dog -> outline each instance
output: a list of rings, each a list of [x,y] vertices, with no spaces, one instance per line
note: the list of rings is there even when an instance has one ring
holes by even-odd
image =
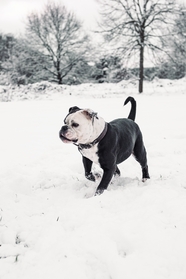
[[[123,104],[131,103],[131,109],[128,118],[124,118],[116,119],[108,123],[101,117],[91,109],[81,109],[76,106],[70,108],[68,113],[64,120],[64,124],[59,132],[60,139],[65,143],[72,143],[76,145],[81,154],[85,172],[85,177],[91,181],[95,181],[95,177],[91,170],[93,162],[97,164],[103,169],[103,175],[96,191],[95,195],[100,195],[106,190],[114,174],[115,175],[120,175],[120,171],[117,165],[125,161],[132,153],[136,160],[140,163],[142,170],[142,180],[143,182],[150,178],[148,170],[146,150],[143,141],[142,134],[138,125],[134,122],[136,114],[136,100],[132,97],[128,97]]]

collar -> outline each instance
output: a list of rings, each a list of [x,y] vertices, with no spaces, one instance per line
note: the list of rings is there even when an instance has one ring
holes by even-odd
[[[89,149],[93,146],[98,143],[103,139],[107,132],[108,127],[108,123],[106,122],[105,121],[105,126],[103,131],[102,132],[99,136],[99,137],[94,140],[93,142],[86,144],[78,144],[74,143],[77,147],[78,145],[78,150],[87,149]]]

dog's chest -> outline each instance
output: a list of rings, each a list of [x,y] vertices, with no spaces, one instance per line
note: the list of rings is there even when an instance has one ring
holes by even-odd
[[[89,159],[93,162],[97,164],[99,164],[99,158],[97,152],[98,152],[98,148],[97,145],[99,144],[96,144],[90,148],[87,148],[79,149],[80,153],[85,157]]]

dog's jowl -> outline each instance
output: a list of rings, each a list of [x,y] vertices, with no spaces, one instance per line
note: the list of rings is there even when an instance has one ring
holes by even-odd
[[[132,154],[140,164],[142,169],[142,182],[149,178],[146,151],[143,141],[142,134],[138,125],[134,122],[136,113],[136,102],[133,97],[128,97],[123,105],[126,105],[130,100],[131,104],[131,109],[128,118],[124,118],[116,119],[108,123],[96,113],[90,109],[81,109],[77,107],[71,107],[62,127],[59,133],[60,139],[65,143],[74,143],[78,148],[82,155],[82,158],[85,171],[85,176],[90,180],[95,181],[94,175],[91,171],[92,165],[93,162],[99,165],[103,170],[103,175],[101,181],[96,190],[96,195],[102,193],[108,187],[113,175],[118,174],[120,175],[120,171],[117,165],[124,161]]]

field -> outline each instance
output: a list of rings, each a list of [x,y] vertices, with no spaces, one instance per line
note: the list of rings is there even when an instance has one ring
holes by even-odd
[[[46,279],[164,279],[186,279],[186,273],[186,157],[186,90],[186,78],[179,81],[160,80],[145,84],[145,94],[135,94],[135,85],[130,83],[69,86],[56,87],[46,83],[18,88],[0,87],[0,99],[5,102],[0,102],[0,230],[0,279],[31,279],[35,278]],[[76,105],[85,108],[92,108],[107,121],[121,117],[127,117],[131,105],[123,106],[124,101],[129,94],[137,100],[137,114],[136,121],[142,130],[148,155],[149,172],[151,177],[149,181],[142,183],[140,166],[132,156],[120,165],[121,177],[114,179],[107,189],[102,195],[94,197],[95,189],[99,182],[93,183],[85,179],[80,154],[75,146],[70,144],[66,145],[60,141],[58,134],[69,107]],[[95,171],[101,172],[98,166],[94,166]]]

